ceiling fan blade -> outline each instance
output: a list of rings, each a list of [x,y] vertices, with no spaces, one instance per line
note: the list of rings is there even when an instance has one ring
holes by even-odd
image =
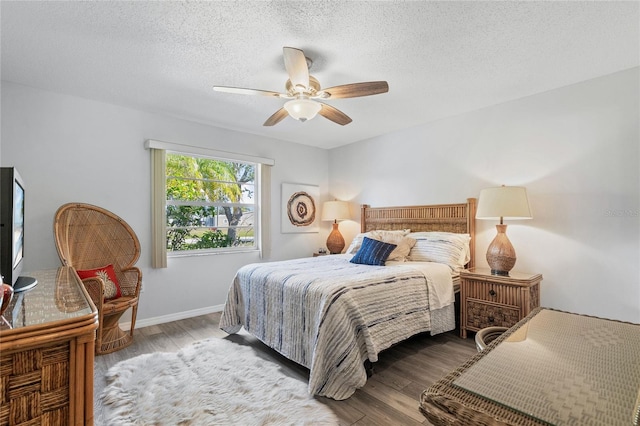
[[[300,86],[305,89],[309,86],[309,71],[306,59],[303,51],[299,49],[288,47],[284,47],[283,50],[284,64],[293,87]]]
[[[374,81],[368,82],[347,84],[324,89],[316,96],[323,99],[330,99],[349,98],[367,96],[384,93],[388,92],[389,89],[387,81]]]
[[[343,126],[352,122],[352,119],[342,112],[334,107],[320,102],[322,107],[318,113],[322,116],[334,122]]]
[[[213,89],[214,91],[230,93],[236,94],[251,95],[256,95],[276,97],[285,97],[289,98],[290,96],[276,92],[254,89],[241,88],[221,86],[214,86]]]
[[[278,123],[283,120],[283,119],[289,115],[285,107],[281,108],[268,118],[263,125],[264,126],[272,126]]]

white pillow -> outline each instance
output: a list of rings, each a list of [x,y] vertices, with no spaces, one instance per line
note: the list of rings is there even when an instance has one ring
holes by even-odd
[[[354,237],[349,246],[345,252],[347,254],[355,254],[358,250],[362,243],[363,239],[365,235],[364,233],[359,233]]]
[[[418,232],[409,234],[410,237],[415,239],[416,243],[410,252],[408,259],[412,261],[424,261],[442,263],[448,265],[454,272],[458,272],[463,269],[470,259],[470,249],[469,244],[471,239],[469,234],[462,234],[443,232]]]
[[[398,235],[405,236],[410,233],[410,229],[406,229],[402,230],[396,230],[392,231],[388,230],[380,230],[370,231],[366,233],[360,233],[355,236],[347,249],[345,253],[348,254],[355,254],[360,247],[365,236],[371,238],[371,233],[384,233],[379,235],[386,235],[384,236],[393,235]],[[379,238],[373,238],[378,240],[385,241]]]
[[[411,249],[416,243],[415,239],[405,236],[401,233],[394,231],[376,230],[378,231],[371,231],[369,237],[370,238],[375,239],[387,243],[395,244],[396,248],[392,251],[387,260],[404,262],[406,261]]]

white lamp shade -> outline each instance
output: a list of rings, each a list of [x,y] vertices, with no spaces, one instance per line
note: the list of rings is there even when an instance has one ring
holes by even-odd
[[[321,216],[323,221],[328,221],[345,220],[350,218],[349,207],[347,202],[341,201],[328,201],[323,204],[322,214]]]
[[[518,187],[500,186],[502,187],[487,188],[482,190],[480,194],[476,214],[476,219],[531,219],[532,215],[525,187]]]
[[[314,118],[319,111],[322,107],[320,103],[305,98],[301,98],[286,102],[284,106],[289,115],[297,120],[301,121],[305,121]]]

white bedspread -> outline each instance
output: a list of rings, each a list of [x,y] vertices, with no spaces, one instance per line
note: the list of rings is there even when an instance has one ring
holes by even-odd
[[[229,292],[219,327],[229,333],[235,333],[243,326],[250,333],[286,357],[310,369],[309,393],[339,399],[346,399],[366,383],[365,360],[377,362],[379,352],[418,333],[428,331],[435,334],[451,330],[455,327],[452,281],[449,266],[427,262],[420,266],[402,263],[379,266],[358,265],[348,262],[352,255],[332,255],[277,262],[253,264],[242,267],[237,273]]]
[[[389,266],[403,266],[417,269],[423,273],[427,279],[429,302],[429,306],[430,310],[434,310],[442,308],[449,305],[454,302],[455,296],[452,277],[451,270],[448,266],[442,264],[430,262],[385,262]]]

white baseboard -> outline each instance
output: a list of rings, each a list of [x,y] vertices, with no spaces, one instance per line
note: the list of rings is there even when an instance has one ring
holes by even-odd
[[[187,311],[156,317],[139,320],[136,320],[135,329],[180,320],[222,311],[225,305],[217,305],[213,306]],[[131,323],[130,321],[128,322],[119,323],[120,328],[124,330],[129,330]]]

